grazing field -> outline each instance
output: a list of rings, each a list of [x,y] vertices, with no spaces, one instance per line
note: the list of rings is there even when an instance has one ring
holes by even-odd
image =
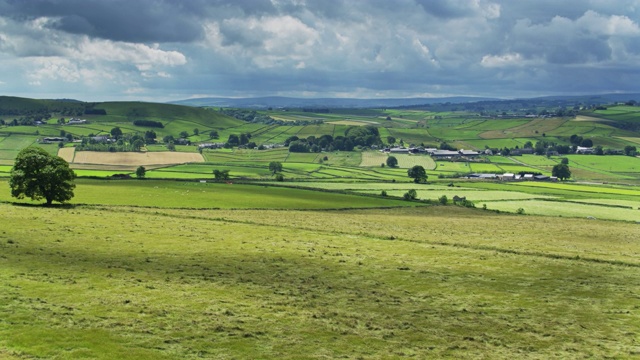
[[[532,201],[501,201],[481,203],[477,204],[481,206],[485,203],[488,209],[504,211],[516,213],[518,209],[522,208],[525,214],[541,215],[548,216],[576,217],[583,217],[581,218],[592,217],[597,219],[620,220],[625,221],[640,222],[640,210],[636,209],[603,206],[586,204],[571,202],[564,202],[542,201],[530,200]]]
[[[569,165],[578,165],[584,168],[596,171],[603,171],[617,173],[624,173],[628,174],[633,173],[640,175],[640,158],[636,157],[622,156],[607,156],[585,155],[568,155],[566,156],[569,160]]]
[[[427,170],[432,170],[436,168],[436,164],[434,160],[430,156],[424,155],[402,154],[393,154],[390,156],[395,156],[398,161],[398,167],[401,168],[407,169],[417,165],[422,166]]]
[[[106,205],[130,205],[154,207],[201,208],[253,208],[300,209],[372,207],[408,206],[413,203],[383,198],[320,192],[315,191],[259,185],[163,181],[157,180],[99,180],[79,179],[75,191],[75,196],[71,202],[77,204]],[[32,204],[30,199],[18,200],[10,197],[9,191],[0,192],[0,201],[16,201],[21,203]],[[0,188],[8,189],[8,180],[0,180]]]
[[[174,164],[192,162],[204,162],[203,156],[198,153],[172,152],[114,152],[116,153],[104,152],[80,151],[75,153],[74,163],[87,164],[120,165],[149,165]]]
[[[0,160],[14,160],[20,150],[29,146],[36,142],[36,137],[29,137],[23,136],[13,135],[6,137],[0,137]]]
[[[640,289],[640,245],[634,237],[638,225],[610,222],[506,215],[451,207],[341,211],[209,210],[199,211],[118,207],[34,208],[0,204],[0,217],[13,225],[0,232],[0,344],[2,357],[21,358],[167,359],[172,358],[262,358],[287,359],[341,358],[632,358],[640,353],[636,339],[640,325],[636,299]]]
[[[362,153],[360,167],[380,167],[384,163],[386,167],[386,163],[388,156],[387,154],[379,151],[367,151]]]

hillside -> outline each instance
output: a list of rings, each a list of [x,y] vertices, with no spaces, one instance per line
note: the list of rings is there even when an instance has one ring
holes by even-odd
[[[473,97],[420,98],[390,98],[370,99],[348,98],[309,98],[275,97],[235,98],[215,98],[198,98],[176,101],[171,103],[191,106],[230,107],[248,108],[265,109],[270,107],[277,108],[289,107],[296,108],[310,107],[331,108],[379,108],[409,106],[440,103],[463,103],[487,100],[498,100],[489,98]]]

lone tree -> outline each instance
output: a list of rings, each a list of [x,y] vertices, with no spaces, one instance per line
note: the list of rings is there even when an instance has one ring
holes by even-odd
[[[283,168],[282,164],[281,162],[273,161],[269,163],[269,169],[274,175],[277,173],[282,172]]]
[[[213,172],[215,180],[228,180],[229,178],[229,170],[220,170],[215,169]]]
[[[136,170],[136,177],[140,179],[144,178],[146,175],[146,168],[143,166],[139,166]]]
[[[73,190],[75,187],[74,180],[76,176],[74,172],[65,160],[57,156],[51,155],[43,149],[38,147],[29,147],[22,150],[16,158],[14,166],[11,171],[10,184],[12,196],[21,199],[26,196],[36,201],[44,198],[46,201],[46,205],[51,205],[53,201],[61,202],[65,202],[71,199],[74,195]]]
[[[393,156],[389,156],[386,161],[387,166],[392,167],[397,167],[398,163],[398,162],[397,158]]]
[[[552,172],[552,176],[554,176],[558,178],[562,181],[571,177],[571,172],[568,165],[564,164],[558,164],[553,167]]]
[[[115,127],[111,129],[110,133],[114,138],[118,139],[122,137],[123,135],[123,134],[122,130],[118,127]]]
[[[428,177],[425,170],[422,166],[418,165],[415,165],[407,171],[409,177],[413,178],[415,183],[419,183],[426,182],[426,181]]]

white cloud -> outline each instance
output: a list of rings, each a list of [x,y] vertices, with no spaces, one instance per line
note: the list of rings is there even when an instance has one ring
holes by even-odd
[[[481,64],[482,66],[490,68],[497,68],[515,66],[523,66],[525,65],[523,57],[517,53],[508,53],[510,54],[498,55],[486,55],[482,57]]]

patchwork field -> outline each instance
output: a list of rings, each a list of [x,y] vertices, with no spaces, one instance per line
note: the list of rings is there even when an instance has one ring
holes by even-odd
[[[116,153],[104,152],[78,151],[75,155],[73,163],[84,164],[119,165],[154,165],[175,164],[193,162],[205,162],[201,154],[197,153],[171,152],[114,152]]]

